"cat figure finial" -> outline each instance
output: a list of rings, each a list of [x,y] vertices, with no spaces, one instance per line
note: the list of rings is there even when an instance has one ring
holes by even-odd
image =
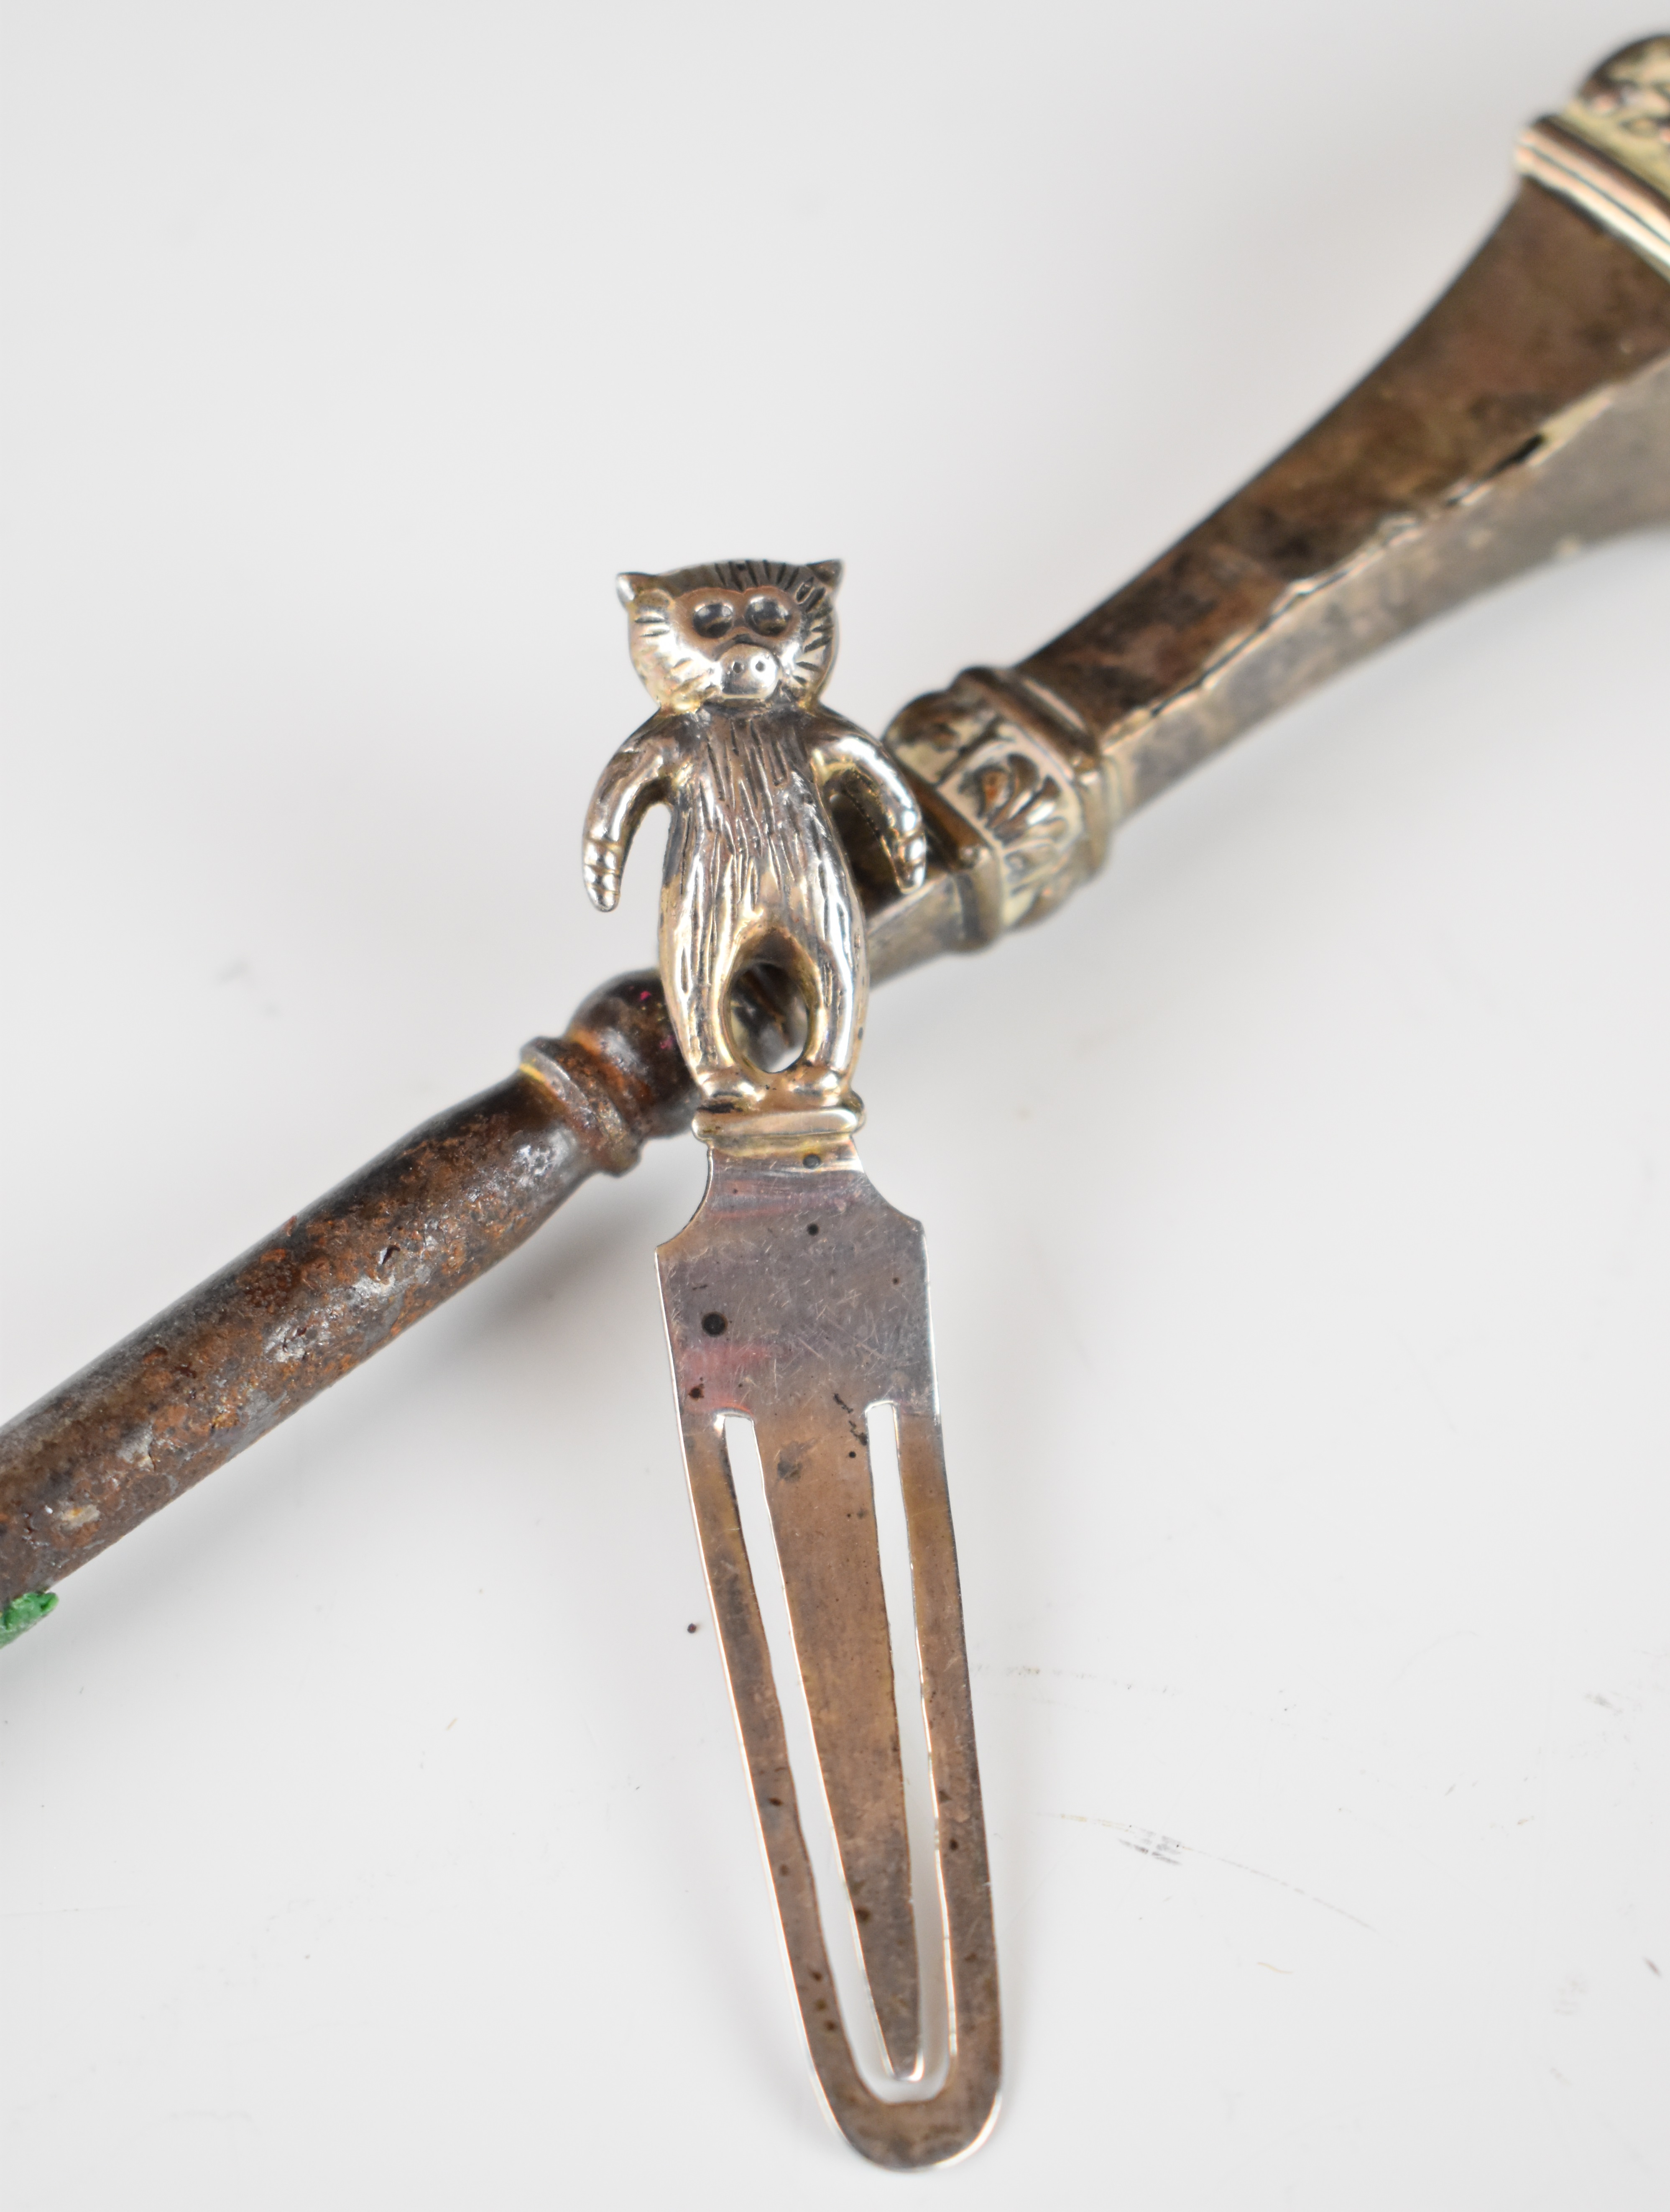
[[[619,749],[599,780],[587,817],[583,862],[588,895],[601,911],[616,906],[626,852],[646,810],[664,802],[671,812],[660,909],[660,962],[674,1029],[707,1108],[799,1110],[843,1103],[861,1041],[868,978],[864,919],[846,853],[825,805],[825,791],[842,781],[872,821],[903,890],[925,880],[926,849],[920,812],[906,778],[871,738],[819,702],[837,645],[834,600],[841,564],[738,561],[618,579],[630,617],[633,663],[656,702],[657,713]],[[738,1046],[728,1012],[737,975],[756,963],[786,971],[807,1009],[807,1037],[799,1060],[774,1077],[754,1066]]]

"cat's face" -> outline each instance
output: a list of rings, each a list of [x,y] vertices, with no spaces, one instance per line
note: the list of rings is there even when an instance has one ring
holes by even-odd
[[[617,590],[630,616],[633,665],[659,706],[684,711],[703,704],[759,706],[780,696],[804,705],[814,698],[829,673],[835,651],[834,596],[841,572],[838,562],[801,565],[739,560],[678,570],[659,576],[629,573],[618,579]]]

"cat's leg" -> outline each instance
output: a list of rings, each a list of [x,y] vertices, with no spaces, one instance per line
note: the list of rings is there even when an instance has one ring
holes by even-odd
[[[798,1103],[823,1105],[840,1102],[847,1093],[862,1038],[861,1012],[867,992],[867,951],[858,902],[844,858],[838,849],[807,853],[803,871],[788,887],[779,925],[792,974],[808,1012],[807,1036],[799,1059],[775,1079],[774,1091]]]
[[[766,1082],[735,1052],[727,1013],[733,981],[748,957],[735,888],[723,866],[713,871],[685,865],[669,884],[661,909],[660,956],[671,1019],[682,1053],[707,1106],[755,1104],[765,1095]]]

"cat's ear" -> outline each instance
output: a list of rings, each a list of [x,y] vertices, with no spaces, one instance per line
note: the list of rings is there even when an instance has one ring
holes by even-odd
[[[655,583],[656,579],[650,574],[636,572],[623,572],[616,579],[616,590],[622,605],[629,610],[641,594]]]
[[[840,560],[829,560],[810,564],[809,572],[821,582],[832,596],[839,588],[844,571],[844,565]]]

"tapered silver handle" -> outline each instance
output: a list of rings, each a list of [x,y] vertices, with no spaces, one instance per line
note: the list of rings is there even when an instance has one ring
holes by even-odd
[[[1629,529],[1670,519],[1670,36],[1641,40],[1602,64],[1565,110],[1527,131],[1517,153],[1523,181],[1499,227],[1421,322],[1315,427],[1133,580],[1012,670],[976,670],[904,708],[887,733],[959,863],[914,897],[890,901],[871,926],[871,972],[877,978],[948,945],[974,945],[1048,912],[1102,863],[1112,825],[1267,715],[1405,632],[1510,577]]]

